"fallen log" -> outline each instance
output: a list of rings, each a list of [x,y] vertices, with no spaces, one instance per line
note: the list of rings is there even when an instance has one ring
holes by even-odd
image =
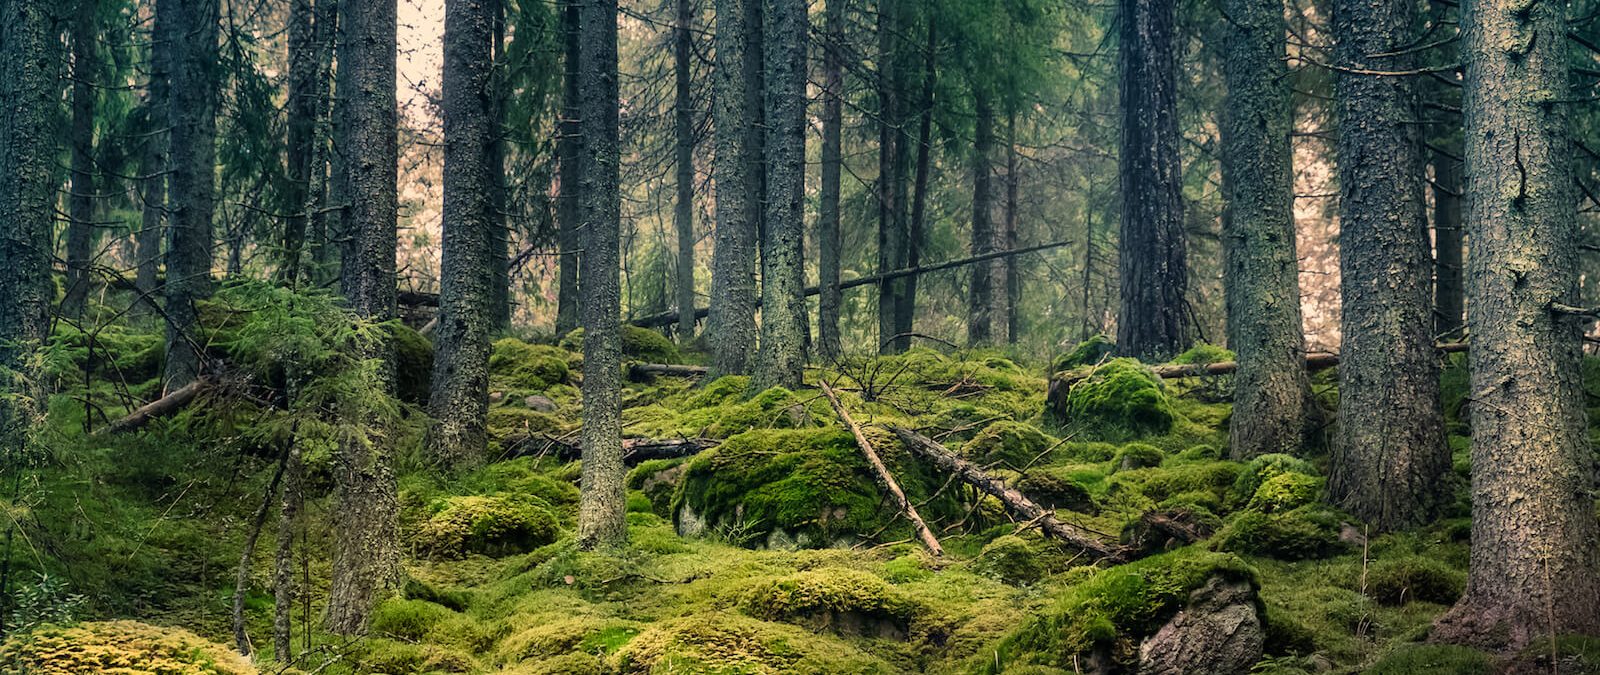
[[[645,438],[623,439],[624,463],[633,464],[656,459],[671,459],[691,456],[721,444],[719,439],[703,438],[653,439]],[[520,439],[510,444],[507,454],[512,457],[546,455],[565,460],[581,459],[582,447],[579,442],[563,438],[541,436]]]
[[[933,440],[906,428],[891,425],[887,428],[898,437],[911,451],[928,459],[937,466],[955,475],[963,481],[996,498],[1020,520],[1036,524],[1046,535],[1079,549],[1095,559],[1116,563],[1124,561],[1128,553],[1120,547],[1108,544],[1079,527],[1058,520],[1053,512],[1045,509],[1000,479],[991,476],[975,465],[958,456]]]
[[[173,414],[185,407],[211,386],[210,382],[202,377],[187,385],[141,407],[101,428],[100,433],[111,434],[120,433],[137,429],[143,426],[153,419]]]
[[[912,524],[918,537],[931,554],[938,558],[943,556],[942,546],[918,513],[863,432],[839,400],[833,388],[824,380],[818,382],[821,389],[840,418],[852,432],[860,449],[879,481],[891,494],[902,512]]]
[[[905,268],[841,281],[839,287],[840,291],[862,286],[873,285],[892,280],[1008,257],[1065,246],[1073,242],[1060,241],[1010,250],[1003,250],[934,264]],[[659,327],[678,323],[679,312],[675,310],[641,317],[630,321],[632,325],[642,327]],[[806,287],[802,293],[806,296],[820,295],[822,289],[820,285]],[[709,307],[695,309],[695,319],[708,317]],[[758,307],[761,301],[758,297],[756,301]]]
[[[652,377],[660,375],[682,377],[700,377],[706,375],[710,369],[704,366],[673,364],[634,363],[629,366],[629,378],[634,381],[647,381]]]

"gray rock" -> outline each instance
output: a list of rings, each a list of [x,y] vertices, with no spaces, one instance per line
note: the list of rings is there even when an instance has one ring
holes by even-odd
[[[703,535],[707,528],[707,523],[687,504],[683,504],[677,515],[677,528],[680,535],[686,537],[698,537]]]
[[[1138,674],[1143,675],[1229,675],[1248,672],[1262,657],[1265,639],[1256,590],[1251,582],[1212,577],[1205,585],[1191,593],[1188,605],[1140,645]]]
[[[550,398],[540,395],[532,395],[524,398],[524,403],[525,407],[538,412],[547,413],[552,413],[557,411],[558,407],[556,403]]]

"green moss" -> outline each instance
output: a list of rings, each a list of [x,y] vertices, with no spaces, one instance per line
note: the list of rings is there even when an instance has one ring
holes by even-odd
[[[491,436],[502,441],[513,441],[559,431],[562,427],[561,421],[553,415],[524,408],[497,406],[489,409],[487,419],[487,427]]]
[[[685,673],[775,675],[782,673],[825,675],[836,673],[872,674],[897,672],[888,663],[862,652],[844,641],[817,635],[799,628],[728,613],[713,612],[691,615],[654,624],[622,648],[613,661],[617,671],[624,675],[652,673]]]
[[[1252,510],[1242,511],[1234,515],[1211,542],[1217,550],[1272,557],[1285,560],[1299,560],[1323,557],[1339,551],[1343,547],[1338,537],[1339,520],[1337,515],[1316,505],[1309,505],[1288,512],[1268,514]]]
[[[1404,556],[1377,560],[1370,565],[1367,572],[1366,589],[1369,596],[1384,604],[1398,605],[1417,600],[1447,605],[1452,604],[1460,597],[1465,585],[1465,575],[1434,558],[1419,556]]]
[[[1056,358],[1051,365],[1052,373],[1082,366],[1091,366],[1097,364],[1116,352],[1116,348],[1109,338],[1103,335],[1096,335],[1076,345],[1073,350]]]
[[[230,649],[181,628],[160,627],[133,621],[120,620],[64,626],[47,625],[25,634],[13,635],[0,647],[0,670],[9,673],[26,673],[46,675],[75,675],[81,673],[113,673],[123,675],[256,675],[257,669]]]
[[[1466,675],[1487,674],[1497,672],[1493,658],[1484,652],[1462,646],[1435,644],[1419,644],[1402,646],[1386,655],[1364,671],[1368,675]]]
[[[407,578],[402,590],[402,596],[407,599],[421,601],[436,604],[457,612],[465,610],[469,601],[469,594],[461,591],[443,590],[416,578]]]
[[[1048,576],[1065,570],[1071,563],[1072,558],[1051,543],[1015,535],[1004,535],[990,542],[972,562],[972,571],[1010,585],[1023,586],[1035,584]]]
[[[757,583],[743,592],[737,603],[742,612],[758,618],[798,624],[815,630],[832,629],[874,637],[885,631],[896,631],[903,634],[917,607],[901,593],[879,577],[859,570],[829,567]]]
[[[1295,616],[1269,603],[1264,605],[1265,617],[1263,628],[1265,637],[1264,653],[1274,655],[1310,655],[1316,651],[1316,634]]]
[[[1072,442],[1064,443],[1058,452],[1063,458],[1079,462],[1102,462],[1111,460],[1119,450],[1119,446],[1107,442],[1093,441],[1091,442]]]
[[[1067,472],[1056,467],[1032,468],[1015,482],[1016,488],[1042,506],[1052,509],[1063,509],[1092,515],[1099,511],[1099,506],[1086,486]]]
[[[501,641],[496,651],[499,658],[509,662],[537,659],[550,659],[568,652],[579,651],[585,653],[611,653],[639,633],[640,625],[631,621],[591,616],[572,616],[566,618],[532,625],[517,631]]]
[[[1187,601],[1189,593],[1214,576],[1255,582],[1255,572],[1236,556],[1207,552],[1192,546],[1098,572],[1084,582],[1069,589],[1036,618],[1002,641],[980,667],[983,672],[1009,672],[1018,665],[1037,665],[1072,668],[1078,657],[1099,646],[1109,646],[1118,641],[1128,642],[1152,633]]]
[[[623,329],[622,342],[623,353],[626,358],[636,361],[651,363],[677,363],[682,361],[682,356],[677,347],[665,336],[658,332],[637,326],[625,325]],[[583,328],[571,332],[561,340],[560,345],[563,349],[577,353],[583,353]]]
[[[1240,472],[1240,464],[1222,461],[1202,464],[1181,464],[1117,472],[1112,479],[1116,482],[1133,487],[1153,501],[1160,502],[1180,494],[1196,492],[1210,493],[1219,503],[1235,483]]]
[[[715,418],[706,429],[707,436],[722,438],[757,429],[787,429],[819,426],[824,418],[813,414],[806,402],[792,392],[781,387],[773,387],[742,403],[719,408]]]
[[[1109,427],[1110,432],[1145,434],[1163,434],[1171,429],[1177,417],[1158,378],[1145,366],[1134,359],[1117,358],[1098,366],[1085,366],[1086,371],[1064,396],[1064,405],[1055,411],[1063,423],[1093,427]]]
[[[1232,351],[1222,347],[1198,341],[1194,346],[1178,355],[1170,361],[1174,364],[1208,364],[1235,361],[1237,356]]]
[[[417,331],[398,322],[387,323],[395,356],[394,370],[396,394],[401,401],[418,405],[425,405],[429,399],[433,365],[434,349],[430,340]]]
[[[403,640],[418,641],[427,637],[434,627],[454,614],[450,609],[428,601],[398,598],[385,601],[373,610],[370,627],[374,634]]]
[[[1009,420],[1001,420],[990,424],[962,447],[961,453],[969,459],[984,465],[1003,463],[1019,468],[1029,464],[1041,453],[1050,448],[1055,442],[1033,425]]]
[[[504,338],[494,342],[489,363],[491,377],[501,386],[527,391],[538,392],[566,382],[570,374],[569,353],[562,349],[545,345],[530,344],[514,338]]]
[[[687,409],[696,409],[717,406],[740,400],[747,396],[751,378],[747,376],[735,375],[721,377],[703,385],[691,396],[686,399],[684,404]]]
[[[1186,462],[1201,462],[1216,461],[1222,459],[1222,452],[1215,446],[1202,444],[1190,447],[1177,454],[1174,459]]]
[[[1129,443],[1120,449],[1114,459],[1114,466],[1116,471],[1123,471],[1160,466],[1165,457],[1161,450],[1151,445],[1140,443]]]
[[[430,644],[418,644],[394,639],[375,638],[364,641],[351,660],[356,673],[465,673],[474,670],[476,666],[471,657],[461,650]]]
[[[650,511],[665,518],[671,518],[672,501],[683,474],[687,458],[651,460],[641,463],[628,472],[625,482],[627,489],[640,491],[650,504]]]
[[[1274,453],[1258,456],[1246,464],[1233,485],[1231,499],[1238,504],[1248,503],[1260,486],[1269,479],[1287,473],[1295,473],[1308,476],[1317,475],[1313,467],[1307,461],[1285,454]]]
[[[1261,483],[1248,502],[1247,508],[1267,513],[1276,513],[1289,511],[1316,502],[1322,490],[1323,479],[1298,473],[1284,473],[1272,477]]]
[[[558,533],[557,520],[547,509],[530,499],[521,495],[497,496],[457,496],[438,499],[428,506],[432,516],[417,526],[412,538],[413,546],[424,555],[440,558],[455,558],[471,553],[502,555],[525,552],[553,541]]]

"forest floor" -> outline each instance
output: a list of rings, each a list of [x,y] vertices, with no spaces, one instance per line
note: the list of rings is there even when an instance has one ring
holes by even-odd
[[[713,381],[661,376],[628,384],[624,435],[652,439],[704,439],[712,447],[689,457],[630,462],[627,548],[589,553],[574,547],[578,469],[569,458],[579,418],[577,347],[500,340],[492,364],[492,463],[451,478],[422,457],[424,377],[430,357],[425,339],[401,340],[402,423],[391,437],[399,466],[405,589],[376,609],[369,637],[349,641],[317,630],[329,564],[330,448],[306,448],[308,505],[297,568],[314,592],[294,613],[295,663],[270,662],[274,518],[260,536],[244,606],[258,661],[253,666],[228,655],[235,576],[244,540],[276,465],[284,430],[263,422],[251,384],[231,387],[135,433],[104,435],[93,430],[152,392],[160,335],[121,328],[99,335],[93,361],[72,339],[57,355],[62,392],[51,404],[49,450],[10,511],[19,526],[6,545],[12,583],[25,588],[9,627],[24,627],[0,651],[0,663],[63,674],[119,659],[134,673],[751,673],[1131,672],[1141,646],[1214,577],[1241,580],[1256,592],[1262,646],[1252,672],[1495,673],[1488,654],[1421,643],[1431,623],[1463,590],[1469,530],[1464,490],[1468,464],[1459,355],[1445,368],[1446,404],[1461,498],[1449,516],[1418,530],[1367,537],[1361,524],[1320,503],[1326,452],[1269,456],[1246,463],[1225,460],[1228,379],[1158,380],[1133,362],[1102,359],[1092,343],[1052,364],[1020,365],[1000,353],[919,347],[899,356],[848,359],[808,371],[808,388],[754,392],[740,376]],[[912,455],[886,429],[891,424],[917,429],[1108,543],[1136,542],[1153,555],[1121,566],[1100,565],[1010,516],[1000,504]],[[942,544],[944,556],[931,556],[874,478],[853,437],[814,384],[830,382]],[[1521,659],[1547,670],[1553,649],[1563,672],[1600,672],[1600,640],[1564,636]],[[1046,412],[1047,373],[1072,367],[1096,369],[1059,413]],[[1188,545],[1139,530],[1142,515],[1178,513],[1207,537]],[[656,334],[632,331],[628,358],[655,363],[696,361]],[[1337,394],[1325,373],[1315,387],[1331,410]],[[1202,347],[1180,358],[1222,361],[1227,353]],[[1585,364],[1586,386],[1600,388],[1600,364]],[[89,365],[88,386],[65,376]],[[151,653],[184,665],[160,671]]]

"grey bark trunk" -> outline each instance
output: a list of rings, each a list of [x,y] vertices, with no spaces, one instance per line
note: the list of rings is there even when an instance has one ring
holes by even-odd
[[[752,206],[756,204],[754,176],[747,169],[754,157],[746,127],[754,124],[749,116],[751,88],[746,83],[745,61],[748,3],[762,0],[716,0],[716,48],[714,129],[717,161],[712,167],[716,186],[716,227],[712,266],[711,312],[708,316],[706,333],[715,374],[747,374],[756,344],[755,310],[757,294],[755,278],[758,234]]]
[[[620,413],[621,363],[620,283],[620,230],[617,20],[617,0],[582,0],[579,79],[581,130],[585,143],[582,178],[581,222],[585,235],[582,275],[585,286],[581,311],[584,331],[582,461],[578,542],[583,548],[617,547],[626,541],[624,471]]]
[[[1582,321],[1550,312],[1554,303],[1578,304],[1577,225],[1570,158],[1567,30],[1564,5],[1475,0],[1462,6],[1466,75],[1463,102],[1467,172],[1465,220],[1472,247],[1466,278],[1468,329],[1474,343],[1497,346],[1470,352],[1473,446],[1471,559],[1465,596],[1434,625],[1433,639],[1514,651],[1561,634],[1600,633],[1600,554],[1593,496],[1593,454],[1585,434],[1584,394],[1580,379]]]
[[[1460,159],[1441,152],[1432,152],[1431,157],[1434,179],[1433,192],[1434,268],[1434,334],[1440,338],[1457,337],[1465,324],[1464,285],[1464,233],[1461,214],[1462,166]]]
[[[826,39],[823,58],[821,178],[819,201],[819,215],[816,233],[819,256],[819,285],[822,290],[818,303],[818,355],[825,360],[836,360],[843,352],[839,325],[842,294],[838,286],[841,272],[840,205],[842,169],[842,123],[843,69],[842,58],[845,0],[827,0],[824,12]]]
[[[314,10],[314,37],[317,61],[312,93],[315,114],[312,132],[306,197],[311,253],[309,257],[310,268],[301,275],[318,287],[323,287],[334,278],[336,247],[330,236],[338,227],[342,212],[336,206],[341,196],[334,189],[341,171],[335,169],[333,163],[336,159],[332,150],[333,120],[331,115],[335,49],[337,44],[338,0],[316,0]]]
[[[301,260],[312,203],[308,198],[314,159],[313,145],[320,101],[316,91],[319,71],[319,52],[316,40],[315,12],[312,0],[290,0],[287,33],[288,66],[287,123],[286,137],[287,155],[285,200],[291,210],[284,220],[281,259],[278,275],[280,282],[293,286],[297,285],[302,271]]]
[[[581,177],[584,148],[579,128],[579,95],[578,75],[580,64],[580,0],[563,0],[561,4],[564,59],[562,109],[557,151],[559,161],[558,232],[558,293],[555,332],[558,337],[565,335],[578,326],[581,285],[580,271],[583,234],[580,230]]]
[[[695,333],[695,272],[694,251],[695,243],[693,209],[694,188],[693,147],[693,116],[691,92],[691,66],[692,50],[691,25],[693,17],[691,0],[677,0],[674,34],[675,105],[676,197],[674,216],[677,241],[676,301],[679,314],[678,337],[681,344],[691,341]]]
[[[901,160],[901,122],[897,36],[901,29],[900,0],[879,0],[877,33],[879,45],[877,63],[879,110],[879,175],[877,181],[879,204],[878,241],[878,271],[883,272],[906,267],[906,236],[900,203],[903,198],[902,184],[904,171]],[[900,280],[886,280],[878,288],[878,347],[886,353],[895,353],[905,341],[892,339],[898,332],[898,303],[903,295],[904,283]]]
[[[493,230],[504,223],[491,209],[496,173],[490,161],[494,139],[491,46],[496,0],[447,0],[445,18],[443,83],[444,167],[443,244],[438,324],[434,334],[435,351],[429,407],[434,423],[428,437],[429,454],[451,468],[481,465],[487,455],[488,363],[495,310],[492,300],[496,280],[492,263],[496,238]]]
[[[802,236],[804,224],[803,193],[805,175],[806,45],[809,24],[805,0],[766,0],[771,3],[765,15],[764,43],[765,47],[766,189],[766,233],[762,252],[766,271],[762,285],[762,318],[760,332],[760,353],[754,378],[757,391],[774,386],[797,388],[801,383],[805,359],[805,337],[806,308],[803,284]]]
[[[922,86],[919,99],[919,123],[914,170],[911,216],[908,222],[905,256],[905,267],[915,267],[919,265],[926,237],[926,208],[931,170],[931,140],[934,99],[937,74],[937,22],[930,12],[924,55]],[[916,317],[918,277],[912,276],[902,281],[902,292],[896,304],[896,335],[904,335],[913,331]],[[909,347],[910,338],[906,337],[896,341],[895,350],[900,352]]]
[[[1119,242],[1120,309],[1117,319],[1117,346],[1125,354],[1153,361],[1170,357],[1188,347],[1190,332],[1186,294],[1188,280],[1176,98],[1175,0],[1118,0],[1121,30],[1119,49],[1121,127],[1119,171],[1122,208],[1121,236]]]
[[[971,254],[975,256],[994,251],[995,235],[992,220],[992,190],[991,186],[994,112],[987,93],[981,90],[975,93],[975,130],[972,163],[973,196],[972,201]],[[972,266],[968,300],[968,323],[967,338],[970,346],[980,346],[990,344],[993,334],[994,282],[993,263],[986,262]]]
[[[1006,197],[1000,238],[1002,249],[1015,250],[1018,246],[1019,237],[1017,232],[1018,204],[1020,178],[1016,134],[1016,109],[1008,110],[1007,128]],[[1006,328],[1005,340],[1007,344],[1017,344],[1020,334],[1020,320],[1021,282],[1016,259],[1012,257],[1006,257],[999,262],[1000,285],[1005,291],[1004,299],[1003,324]]]
[[[1431,258],[1427,232],[1415,95],[1408,79],[1360,74],[1346,69],[1336,74],[1336,107],[1339,117],[1341,323],[1340,424],[1330,463],[1329,496],[1333,502],[1383,531],[1418,524],[1434,516],[1449,493],[1450,454],[1445,444],[1439,394],[1439,368],[1433,352],[1431,298]],[[1373,57],[1368,55],[1403,52],[1414,41],[1415,9],[1401,0],[1373,4],[1356,0],[1342,0],[1333,6],[1336,61],[1350,69],[1397,70],[1414,67],[1414,56]]]
[[[179,0],[159,4],[157,12],[172,11],[177,39],[171,76],[169,206],[170,237],[167,256],[166,303],[166,360],[164,390],[176,390],[194,380],[199,372],[201,355],[197,352],[192,335],[196,320],[195,302],[210,295],[212,266],[217,82],[213,71],[217,62],[219,9],[217,0]]]
[[[1224,279],[1230,348],[1236,353],[1239,366],[1235,379],[1234,413],[1230,423],[1231,456],[1241,460],[1267,453],[1298,453],[1303,442],[1309,387],[1305,367],[1293,206],[1293,177],[1290,138],[1292,127],[1291,93],[1285,65],[1286,30],[1282,0],[1227,0],[1224,11],[1227,16],[1224,73],[1228,93],[1223,115],[1223,181],[1227,210],[1223,221]]]
[[[75,6],[70,32],[71,56],[71,75],[70,170],[66,256],[67,268],[66,291],[61,307],[63,316],[76,320],[83,316],[91,284],[95,242],[94,208],[95,204],[95,156],[94,119],[96,111],[98,61],[96,41],[100,38],[94,20],[97,8],[94,4],[85,2]]]
[[[510,266],[510,249],[513,235],[508,210],[508,185],[506,175],[507,143],[505,125],[510,105],[508,84],[505,75],[510,66],[504,54],[506,43],[506,0],[490,0],[488,13],[491,23],[490,47],[489,104],[487,163],[490,174],[487,212],[489,237],[488,267],[489,271],[488,305],[489,335],[499,335],[510,328],[512,316],[512,276]],[[541,176],[542,169],[535,169],[533,176]],[[540,210],[548,215],[548,207]],[[546,176],[542,182],[549,184]]]
[[[289,664],[293,657],[292,628],[292,614],[298,590],[294,576],[294,540],[301,530],[299,516],[303,499],[303,463],[301,449],[296,441],[292,440],[287,459],[279,510],[279,519],[274,559],[274,598],[273,631],[274,657],[279,664]]]
[[[171,63],[175,43],[173,13],[159,10],[159,2],[176,2],[176,0],[159,0],[153,9],[150,57],[150,71],[147,86],[145,109],[146,134],[140,152],[140,177],[141,217],[140,229],[136,235],[136,260],[135,287],[142,300],[133,312],[144,317],[155,316],[160,294],[158,275],[162,261],[162,242],[165,237],[165,223],[167,206],[168,138]]]
[[[363,319],[380,322],[396,317],[397,181],[396,98],[396,0],[348,0],[341,5],[343,25],[339,66],[345,88],[340,93],[345,128],[344,181],[350,202],[346,212],[347,235],[351,240],[341,273],[344,294],[350,307]],[[379,432],[371,443],[348,442],[341,447],[335,470],[335,547],[326,621],[329,631],[341,634],[364,633],[373,607],[396,586],[399,574],[396,484],[386,438]],[[392,395],[394,378],[392,346],[384,343],[365,356],[383,362],[380,386]]]

